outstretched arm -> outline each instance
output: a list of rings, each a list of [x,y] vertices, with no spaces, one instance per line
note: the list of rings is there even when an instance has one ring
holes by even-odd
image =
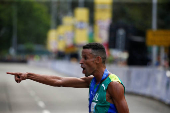
[[[115,105],[118,112],[119,113],[129,113],[129,109],[124,95],[124,89],[123,85],[118,82],[111,82],[108,87],[108,91],[110,94]]]
[[[64,87],[68,87],[83,88],[88,88],[91,80],[92,80],[93,77],[84,77],[80,78],[72,77],[64,77],[54,76],[44,75],[32,73],[19,73],[7,72],[7,74],[10,74],[15,76],[15,80],[18,84],[19,83],[23,80],[29,79],[40,83],[52,86],[61,87],[61,86]]]

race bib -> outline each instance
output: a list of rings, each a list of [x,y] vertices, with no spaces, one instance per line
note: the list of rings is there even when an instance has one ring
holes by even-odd
[[[94,102],[92,102],[91,107],[91,113],[95,113],[95,109],[96,103]]]

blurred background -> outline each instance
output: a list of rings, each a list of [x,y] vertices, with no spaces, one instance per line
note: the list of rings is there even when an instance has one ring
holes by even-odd
[[[6,62],[10,61],[25,62],[29,59],[40,59],[44,58],[53,59],[63,59],[73,61],[79,61],[81,48],[85,44],[91,42],[97,42],[101,43],[106,47],[108,59],[107,63],[118,65],[158,66],[169,67],[170,51],[169,47],[170,43],[170,33],[169,29],[170,25],[170,15],[169,0],[97,0],[21,0],[23,1],[15,0],[0,0],[0,60]]]
[[[74,76],[81,75],[81,70],[78,63],[81,58],[81,54],[82,46],[87,43],[96,42],[102,43],[105,46],[107,54],[107,59],[106,63],[109,70],[119,76],[122,80],[127,88],[126,92],[152,97],[170,106],[170,27],[170,0],[0,0],[0,64],[2,64],[1,69],[6,70],[8,68],[15,71],[19,71],[9,66],[18,66],[21,68],[25,66],[24,64],[28,64],[32,66],[51,68],[67,75]],[[24,63],[20,65],[5,64],[10,62],[15,63]],[[128,100],[133,113],[135,103],[131,104]],[[29,70],[29,67],[23,69],[23,71]],[[41,72],[33,69],[29,71]],[[3,75],[6,72],[0,71]],[[47,110],[42,113],[49,113]],[[129,101],[133,97],[128,97]],[[159,109],[157,106],[155,109]]]

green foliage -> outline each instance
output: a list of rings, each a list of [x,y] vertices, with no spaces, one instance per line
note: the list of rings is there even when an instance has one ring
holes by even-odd
[[[2,54],[6,54],[8,52],[7,47],[8,49],[11,44],[11,39],[10,41],[12,29],[12,21],[11,17],[12,19],[12,14],[11,12],[12,8],[10,4],[2,3],[0,1],[0,55]]]
[[[20,43],[29,42],[33,42],[37,44],[45,44],[46,36],[47,32],[49,28],[50,22],[50,20],[47,8],[43,5],[35,2],[18,2],[17,6],[18,8],[18,15],[22,15],[23,16],[18,16],[18,42]]]
[[[137,34],[137,35],[146,37],[145,36],[145,34],[148,29],[152,29],[152,0],[151,0],[147,2],[117,2],[113,3],[113,23],[120,22],[120,21],[130,25],[133,25],[138,31],[139,29],[139,34]],[[169,0],[158,0],[157,3],[157,29],[170,29],[170,17],[169,13],[170,11],[170,7],[169,9],[170,4]]]
[[[27,53],[32,53],[34,50],[34,44],[32,43],[28,43],[24,44],[26,52]]]
[[[0,54],[1,54],[5,53],[1,51],[8,51],[11,45],[12,46],[13,26],[13,14],[15,13],[14,6],[16,6],[17,30],[17,43],[20,44],[29,43],[40,44],[45,45],[46,43],[45,42],[47,37],[47,33],[50,27],[50,17],[47,6],[46,5],[36,1],[32,0],[20,1],[17,0],[13,1],[0,1]]]
[[[132,25],[139,30],[145,32],[147,28],[148,29],[152,28],[151,27],[152,13],[152,4],[147,2],[148,3],[135,3],[129,2],[131,3],[115,3],[113,6],[113,22],[118,22],[120,21],[130,25]]]
[[[163,3],[159,3],[158,6],[158,10],[157,14],[158,12],[158,17],[157,22],[158,26],[156,26],[160,29],[170,29],[170,13],[169,15],[170,10],[169,5],[170,7],[170,2],[165,2],[168,0],[164,0],[164,2]]]

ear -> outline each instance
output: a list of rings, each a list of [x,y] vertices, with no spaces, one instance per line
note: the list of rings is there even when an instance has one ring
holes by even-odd
[[[102,58],[99,56],[97,56],[96,59],[96,63],[102,63]]]

